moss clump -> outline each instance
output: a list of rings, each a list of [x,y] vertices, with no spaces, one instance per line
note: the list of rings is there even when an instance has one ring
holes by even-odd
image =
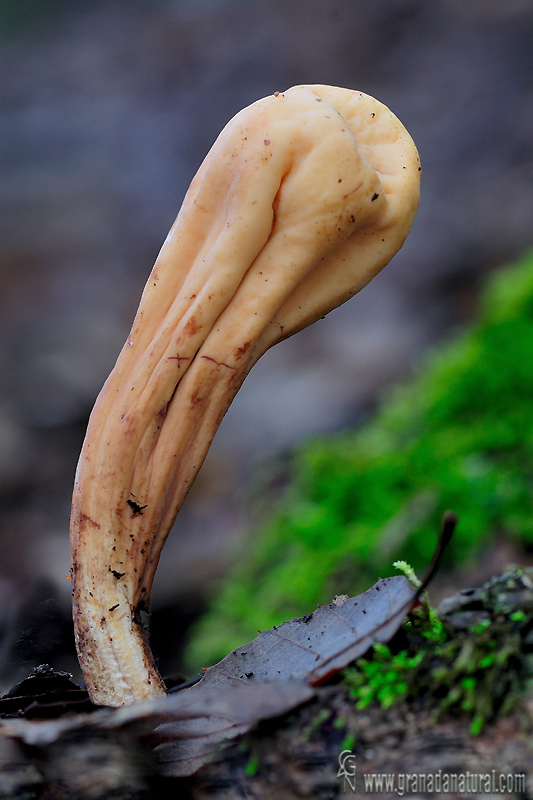
[[[464,713],[471,717],[471,733],[478,734],[485,724],[499,714],[506,714],[513,710],[524,693],[533,687],[533,568],[505,574],[494,579],[480,589],[465,591],[442,603],[438,614],[426,605],[412,612],[407,622],[389,645],[375,644],[370,655],[357,661],[355,666],[345,669],[344,679],[358,708],[363,708],[376,701],[385,709],[398,702],[432,699],[438,716],[446,711]]]
[[[391,561],[404,558],[420,572],[430,559],[439,520],[445,508],[453,508],[461,521],[447,558],[457,564],[474,555],[499,532],[531,547],[533,540],[533,255],[494,275],[482,296],[477,322],[457,340],[433,351],[421,373],[407,385],[397,388],[370,422],[358,430],[311,440],[294,453],[291,482],[279,506],[259,530],[248,553],[226,581],[207,615],[198,624],[187,656],[193,669],[213,663],[239,644],[281,621],[304,613],[338,593],[357,594],[390,571]]]

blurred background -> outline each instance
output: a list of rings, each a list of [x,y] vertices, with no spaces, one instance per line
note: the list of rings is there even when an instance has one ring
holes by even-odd
[[[70,497],[77,458],[92,404],[126,337],[146,279],[190,181],[219,131],[238,110],[263,96],[299,83],[325,83],[358,89],[378,97],[401,119],[417,143],[423,167],[422,200],[414,227],[402,251],[362,294],[306,331],[269,352],[253,370],[228,413],[164,551],[153,594],[152,632],[163,670],[175,663],[183,632],[202,609],[214,582],[224,574],[249,526],[248,493],[260,491],[262,477],[304,437],[356,425],[369,416],[383,389],[412,372],[429,346],[467,323],[475,311],[480,277],[533,245],[533,0],[265,0],[53,0],[2,0],[0,7],[0,371],[0,689],[44,661],[78,675],[71,635],[68,536]]]

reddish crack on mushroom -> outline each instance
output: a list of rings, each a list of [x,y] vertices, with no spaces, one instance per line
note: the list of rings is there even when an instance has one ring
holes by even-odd
[[[202,358],[212,362],[218,365],[218,366],[222,366],[227,368],[230,369],[235,370],[236,368],[223,362],[220,362],[213,358],[205,355],[203,355]]]
[[[345,200],[356,192],[363,186],[363,182],[360,182],[357,186],[348,193],[344,195],[343,196],[344,201]]]
[[[169,355],[168,360],[177,360],[178,362],[178,367],[179,369],[181,365],[181,361],[190,361],[190,357],[182,356],[178,355],[176,356],[170,356]]]

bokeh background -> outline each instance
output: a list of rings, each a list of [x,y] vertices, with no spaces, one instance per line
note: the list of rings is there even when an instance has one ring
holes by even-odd
[[[68,536],[70,496],[77,458],[91,406],[124,341],[146,279],[190,181],[216,136],[232,115],[256,99],[299,83],[325,83],[363,90],[387,104],[409,129],[419,149],[423,167],[422,202],[410,238],[388,268],[360,295],[316,325],[274,349],[254,368],[226,417],[164,551],[153,594],[153,644],[163,666],[175,664],[183,633],[251,530],[248,496],[261,491],[262,477],[304,437],[358,424],[371,413],[382,390],[412,372],[429,346],[466,324],[475,311],[480,277],[533,245],[533,1],[525,0],[109,0],[74,1],[2,0],[0,7],[0,483],[0,689],[44,661],[77,674],[71,634]]]

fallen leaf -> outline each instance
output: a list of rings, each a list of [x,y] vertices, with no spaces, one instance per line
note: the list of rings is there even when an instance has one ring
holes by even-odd
[[[85,736],[90,738],[94,729],[117,730],[128,729],[134,738],[148,738],[153,746],[159,774],[176,777],[191,775],[213,758],[223,741],[229,741],[245,733],[265,719],[275,718],[295,708],[313,697],[314,689],[301,681],[280,681],[256,686],[244,685],[217,687],[207,687],[201,692],[192,693],[188,689],[159,699],[135,704],[117,709],[103,709],[90,714],[82,714],[37,723],[30,720],[10,719],[0,723],[0,734],[17,739],[32,747],[44,749],[55,743],[77,737],[82,741]]]
[[[337,596],[330,605],[320,606],[313,613],[284,623],[260,634],[251,642],[236,649],[216,665],[206,670],[202,680],[187,692],[201,691],[207,686],[239,682],[257,682],[281,680],[301,680],[316,686],[367,651],[373,643],[388,641],[398,629],[417,598],[418,593],[403,575],[380,580],[370,589],[357,597]]]
[[[26,678],[15,685],[0,698],[0,717],[5,717],[13,715],[22,716],[27,719],[36,718],[51,719],[69,712],[91,711],[96,709],[89,699],[87,691],[82,689],[74,683],[70,673],[54,671],[47,663],[34,668]]]
[[[167,742],[159,744],[154,751],[159,772],[169,778],[191,775],[212,758],[219,744],[243,734],[253,727],[253,703],[257,701],[259,709],[272,696],[279,713],[268,713],[271,718],[287,712],[301,703],[294,703],[294,693],[301,692],[302,687],[318,685],[367,651],[372,644],[390,640],[417,599],[419,592],[402,575],[379,581],[365,593],[355,598],[337,596],[328,606],[320,606],[313,613],[284,623],[260,634],[251,642],[236,649],[216,665],[206,670],[201,681],[180,693],[188,698],[198,697],[198,711],[208,693],[213,692],[223,704],[229,701],[230,689],[235,690],[227,711],[221,714],[209,705],[206,717],[172,722],[157,729],[157,734],[169,736]],[[284,696],[291,705],[283,709],[283,697],[275,694],[282,686],[290,689]],[[267,717],[258,715],[257,722]]]
[[[153,751],[158,774],[168,777],[179,777],[190,776],[215,757],[222,743],[232,740],[250,730],[263,720],[275,718],[287,713],[313,697],[315,693],[312,687],[301,681],[277,681],[261,683],[205,687],[200,691],[185,690],[177,696],[183,695],[190,718],[184,718],[184,706],[180,709],[182,717],[172,722],[162,724],[155,731],[151,739],[156,745]]]

